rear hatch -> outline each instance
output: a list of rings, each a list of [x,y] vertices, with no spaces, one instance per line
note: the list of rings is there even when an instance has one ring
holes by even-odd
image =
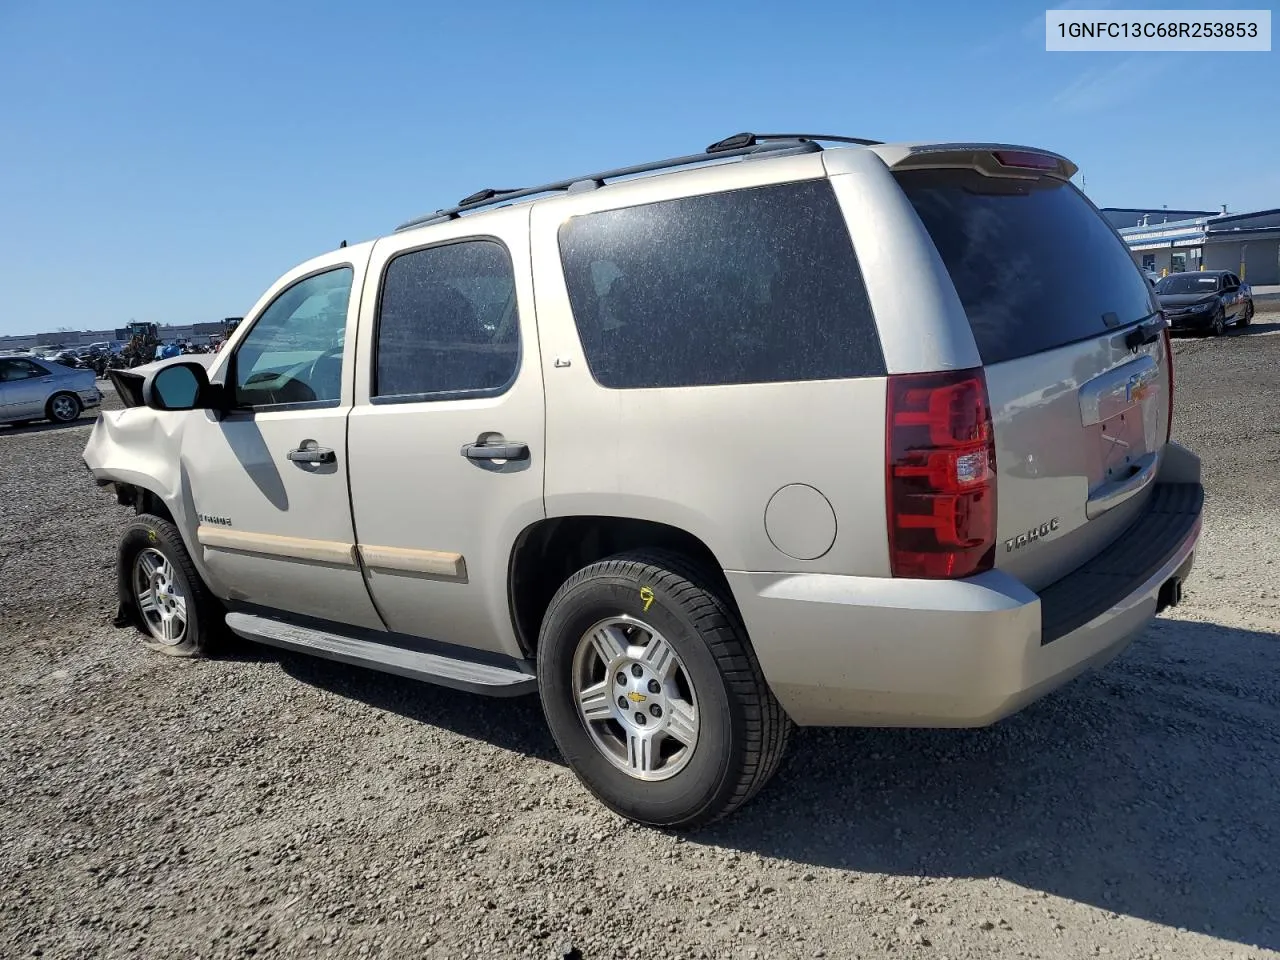
[[[1035,153],[1006,154],[963,154],[968,163],[949,166],[936,157],[925,169],[895,169],[895,176],[933,240],[960,297],[984,365],[994,427],[997,477],[995,565],[1036,590],[1068,574],[1112,542],[1141,510],[1149,494],[1169,427],[1171,374],[1164,321],[1153,295],[1123,242],[1094,206],[1065,178],[1055,158],[1040,171]]]

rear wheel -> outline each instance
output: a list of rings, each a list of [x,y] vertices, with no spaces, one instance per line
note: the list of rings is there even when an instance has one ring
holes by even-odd
[[[119,560],[121,582],[134,615],[134,621],[148,647],[171,656],[188,657],[206,655],[220,631],[222,622],[220,605],[204,584],[195,568],[175,526],[167,520],[144,514],[126,528],[122,536]]]
[[[65,392],[59,392],[49,399],[46,406],[46,415],[49,420],[56,423],[68,423],[78,419],[82,410],[82,404],[78,397],[71,393]]]
[[[544,711],[556,743],[572,769],[602,803],[625,817],[654,826],[693,828],[724,816],[748,801],[778,769],[792,724],[768,688],[744,630],[710,581],[680,555],[648,551],[618,555],[588,566],[569,579],[551,601],[539,638],[538,671]]]

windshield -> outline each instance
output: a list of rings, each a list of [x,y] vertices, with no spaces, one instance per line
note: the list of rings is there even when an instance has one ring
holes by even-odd
[[[1219,276],[1189,273],[1190,274],[1176,274],[1165,277],[1156,285],[1156,293],[1164,295],[1205,294],[1216,292],[1219,288],[1220,280]]]

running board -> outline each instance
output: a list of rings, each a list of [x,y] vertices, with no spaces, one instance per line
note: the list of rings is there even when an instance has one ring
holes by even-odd
[[[247,613],[233,612],[226,615],[226,624],[233,633],[245,639],[357,666],[456,689],[498,697],[513,697],[537,692],[537,680],[533,674],[519,669],[411,650],[370,640],[360,639]]]

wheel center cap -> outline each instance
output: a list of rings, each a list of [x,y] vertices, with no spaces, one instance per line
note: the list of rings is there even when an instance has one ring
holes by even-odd
[[[626,726],[637,731],[651,732],[665,725],[666,705],[664,692],[655,677],[641,664],[631,661],[626,661],[615,668],[616,674],[620,674],[625,682],[616,686],[615,705],[619,720]],[[639,676],[635,671],[639,667]],[[655,693],[654,686],[659,687]]]

